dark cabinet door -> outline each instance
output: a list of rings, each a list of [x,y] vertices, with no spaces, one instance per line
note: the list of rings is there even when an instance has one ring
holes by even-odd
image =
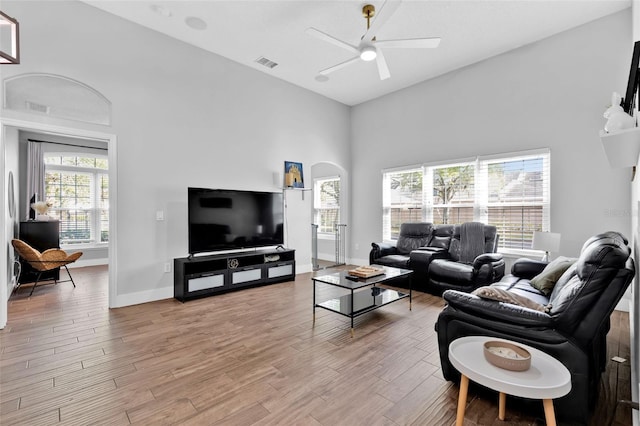
[[[20,236],[19,238],[36,249],[42,252],[51,248],[59,248],[59,237],[60,221],[25,221],[20,223]],[[21,260],[22,270],[19,280],[20,283],[31,282],[35,281],[38,272],[31,267],[28,263]],[[59,279],[59,268],[43,273],[40,279],[45,280]]]

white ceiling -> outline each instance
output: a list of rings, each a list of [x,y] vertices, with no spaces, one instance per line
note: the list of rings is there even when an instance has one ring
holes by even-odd
[[[269,0],[234,1],[210,0],[173,0],[100,1],[86,0],[89,4],[116,15],[348,105],[355,105],[561,32],[631,6],[631,0],[405,0],[377,33],[378,39],[441,37],[442,41],[437,49],[385,49],[384,53],[392,77],[381,82],[375,63],[359,61],[330,74],[328,81],[320,82],[315,79],[319,71],[355,56],[346,50],[308,35],[304,32],[310,26],[357,46],[366,29],[366,22],[361,13],[363,4],[372,3],[379,11],[384,2],[380,0],[367,1]],[[204,20],[207,27],[203,30],[193,29],[184,22],[189,16]],[[279,64],[270,70],[254,61],[262,56]],[[157,12],[158,7],[166,12],[167,16]]]

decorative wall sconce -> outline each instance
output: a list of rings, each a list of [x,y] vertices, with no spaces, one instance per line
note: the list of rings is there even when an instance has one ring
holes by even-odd
[[[19,24],[17,20],[0,11],[0,64],[20,64],[19,51]]]

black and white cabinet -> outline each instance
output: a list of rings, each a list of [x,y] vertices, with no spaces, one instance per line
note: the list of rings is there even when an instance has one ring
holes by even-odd
[[[295,250],[284,249],[280,250],[264,250],[197,257],[174,258],[174,297],[183,302],[193,299],[253,286],[268,284],[292,280],[295,278]]]

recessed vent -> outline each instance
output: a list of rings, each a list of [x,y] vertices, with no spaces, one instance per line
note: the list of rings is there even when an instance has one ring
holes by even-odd
[[[28,110],[35,111],[40,113],[49,114],[49,110],[50,110],[49,106],[40,104],[33,102],[29,101],[25,101],[26,107]]]
[[[271,69],[272,69],[278,65],[277,63],[268,59],[264,57],[260,57],[254,61],[262,65]]]

